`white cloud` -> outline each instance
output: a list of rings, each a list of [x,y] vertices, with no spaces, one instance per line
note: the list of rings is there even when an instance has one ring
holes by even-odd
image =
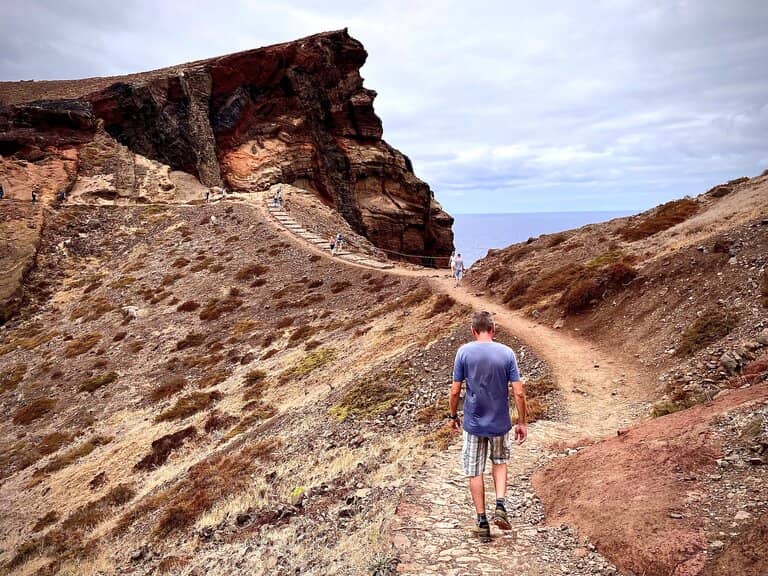
[[[768,156],[768,76],[762,73],[768,56],[768,3],[758,0],[715,1],[607,0],[585,3],[557,0],[538,5],[520,0],[479,2],[411,0],[366,3],[301,0],[286,1],[124,0],[116,4],[92,0],[31,0],[4,6],[5,31],[0,40],[0,78],[66,78],[134,72],[285,41],[320,31],[345,27],[366,46],[370,57],[362,72],[368,86],[379,93],[375,106],[384,123],[385,138],[412,158],[418,175],[428,181],[449,211],[510,210],[536,202],[565,209],[592,201],[606,208],[642,208],[682,194],[701,192],[719,181],[764,170]]]

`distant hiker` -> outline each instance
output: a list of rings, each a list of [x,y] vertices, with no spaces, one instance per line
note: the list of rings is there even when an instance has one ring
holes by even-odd
[[[31,195],[31,199],[33,203],[37,202],[38,197],[38,193],[37,189],[33,189]]]
[[[4,198],[4,192],[2,184],[0,184],[0,200],[3,200]]]
[[[210,202],[210,198],[211,192],[210,188],[207,188],[205,192],[204,199],[205,197],[205,203],[209,203]]]
[[[336,234],[334,241],[334,246],[332,252],[334,255],[338,253],[342,250],[344,241],[344,236],[340,232]]]
[[[450,265],[451,273],[451,277],[452,279],[455,275],[455,263],[456,255],[455,251],[453,251],[450,257],[449,265]]]
[[[66,189],[62,189],[57,192],[57,201],[60,202],[64,202],[66,199]]]
[[[276,191],[273,197],[273,205],[274,207],[278,207],[278,206],[282,208],[283,204],[282,190],[281,186],[278,186]]]
[[[333,254],[335,245],[335,241],[334,237],[331,237],[329,241],[329,248],[332,254]]]
[[[464,263],[461,255],[459,252],[454,260],[453,267],[453,276],[456,278],[455,287],[458,287],[463,276],[464,272]]]
[[[496,504],[493,521],[502,530],[511,530],[506,508],[507,462],[509,458],[510,446],[509,433],[512,427],[509,411],[509,384],[511,382],[518,414],[518,422],[514,430],[514,440],[520,445],[527,439],[526,414],[526,400],[514,352],[507,346],[493,341],[495,326],[491,314],[485,311],[473,313],[471,331],[475,341],[461,346],[456,354],[449,400],[449,416],[452,429],[457,432],[462,429],[462,419],[457,415],[462,383],[466,381],[466,394],[464,406],[462,464],[464,473],[469,479],[469,488],[477,515],[475,534],[482,538],[490,537],[490,528],[485,508],[484,472],[486,459],[489,455],[492,463],[492,475],[496,496]]]

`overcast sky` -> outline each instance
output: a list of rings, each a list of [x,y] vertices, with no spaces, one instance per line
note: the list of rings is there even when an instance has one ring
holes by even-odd
[[[768,167],[768,0],[669,0],[441,2],[390,0],[385,2],[172,0],[0,0],[3,23],[0,39],[0,80],[57,79],[132,73],[289,40],[318,32],[346,27],[367,49],[370,57],[362,71],[366,86],[379,92],[374,107],[383,121],[385,139],[412,158],[417,175],[428,181],[448,212],[459,213],[644,209],[673,198],[701,193],[717,183],[744,175],[755,176]]]

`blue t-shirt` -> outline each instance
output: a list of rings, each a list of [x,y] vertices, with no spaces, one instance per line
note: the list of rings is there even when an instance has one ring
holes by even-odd
[[[509,382],[520,380],[515,354],[508,346],[495,342],[480,342],[476,341],[462,345],[457,352],[454,367],[453,380],[457,382],[466,381],[463,428],[471,434],[484,437],[501,436],[509,432],[512,427],[509,411]]]

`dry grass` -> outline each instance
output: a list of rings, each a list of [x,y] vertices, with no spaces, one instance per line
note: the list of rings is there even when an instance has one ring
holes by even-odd
[[[450,422],[441,426],[436,430],[430,433],[424,437],[424,447],[431,448],[440,451],[446,450],[455,439],[460,436],[451,428]]]
[[[416,414],[416,421],[423,424],[428,424],[444,420],[448,413],[448,408],[444,402],[427,406],[419,410]]]
[[[177,307],[177,311],[184,312],[190,312],[195,310],[199,308],[200,304],[197,302],[192,300],[188,300],[181,304]]]
[[[275,407],[260,400],[253,400],[243,406],[243,412],[248,412],[260,419],[265,420],[272,417],[277,413],[277,409]]]
[[[92,377],[82,382],[78,389],[81,392],[87,392],[92,393],[101,388],[117,380],[118,376],[116,372],[112,371],[101,375]]]
[[[89,351],[93,348],[100,342],[102,335],[98,333],[90,333],[84,335],[78,339],[70,342],[66,347],[64,351],[65,357],[70,358],[83,354]]]
[[[251,264],[240,269],[235,275],[235,279],[241,281],[250,281],[266,273],[269,269],[268,267],[263,265],[257,264]]]
[[[179,257],[173,262],[171,266],[175,268],[182,268],[188,265],[190,262],[189,260],[183,257]]]
[[[27,425],[41,418],[47,414],[53,411],[56,404],[56,400],[52,398],[40,398],[31,401],[16,411],[13,417],[13,423],[19,425]]]
[[[225,381],[230,376],[230,369],[218,369],[204,375],[197,383],[198,388],[203,389],[215,386]]]
[[[133,486],[129,484],[119,484],[113,488],[106,494],[97,500],[90,502],[74,512],[63,521],[61,529],[66,531],[82,529],[88,530],[94,528],[104,520],[113,514],[112,508],[120,507],[132,500],[135,495],[135,490]]]
[[[157,537],[163,537],[173,532],[192,526],[200,516],[209,511],[219,502],[227,499],[233,495],[244,492],[251,486],[253,481],[251,477],[259,461],[268,461],[273,459],[281,444],[280,439],[266,439],[244,445],[237,453],[217,455],[190,468],[183,484],[179,484],[168,496],[167,503],[162,512],[154,532]]]
[[[27,370],[27,365],[22,363],[15,365],[0,372],[0,392],[4,392],[14,390],[21,381],[22,381]]]
[[[314,326],[309,324],[304,324],[294,331],[290,336],[288,340],[289,345],[295,345],[301,342],[306,340],[320,331],[322,329],[318,326]]]
[[[409,292],[404,297],[396,298],[369,314],[369,318],[387,314],[394,311],[400,311],[404,312],[410,307],[414,307],[429,299],[432,295],[431,291],[425,287],[421,287]]]
[[[456,302],[450,295],[446,294],[439,294],[436,298],[434,303],[429,313],[430,316],[446,312],[452,309]]]
[[[768,308],[768,272],[764,272],[762,278],[760,289],[760,294],[761,302],[763,307]]]
[[[185,377],[177,375],[171,375],[163,380],[158,386],[151,390],[148,396],[153,401],[159,401],[169,397],[177,393],[186,387],[187,381]]]
[[[97,435],[90,438],[86,441],[56,458],[52,460],[46,465],[34,473],[35,477],[56,472],[70,465],[94,451],[97,448],[109,444],[113,439],[107,436],[99,436]]]
[[[196,429],[191,426],[152,441],[150,453],[145,456],[134,466],[134,470],[138,471],[143,470],[153,470],[163,465],[173,451],[177,450],[183,445],[186,440],[195,438],[198,435]]]
[[[37,447],[38,452],[42,455],[48,455],[56,452],[65,445],[69,444],[75,437],[75,434],[60,432],[56,432],[53,432],[43,437],[38,444]]]
[[[187,334],[184,338],[177,343],[175,349],[179,351],[189,348],[200,346],[205,343],[207,336],[202,334],[192,332]]]
[[[352,285],[349,281],[344,280],[342,281],[337,281],[332,283],[330,287],[330,291],[335,294],[344,291]]]
[[[684,331],[681,338],[681,343],[676,352],[679,355],[689,355],[729,334],[738,324],[738,318],[733,315],[729,315],[722,311],[718,310],[709,310]]]
[[[74,321],[81,318],[85,321],[92,321],[97,320],[107,313],[115,310],[115,307],[104,298],[98,298],[92,301],[87,301],[75,307],[70,314],[70,320]]]
[[[155,418],[155,422],[175,420],[185,418],[205,409],[212,405],[223,397],[222,392],[214,390],[209,392],[194,392],[179,399],[173,407],[160,414]]]
[[[238,420],[235,416],[225,413],[221,413],[214,409],[209,415],[204,424],[204,429],[206,433],[210,433],[214,431],[230,427]]]
[[[56,522],[60,519],[60,514],[57,512],[52,510],[43,516],[38,519],[32,529],[33,532],[38,532]]]
[[[188,560],[182,557],[176,556],[169,556],[160,561],[157,566],[157,570],[158,574],[176,574],[181,573],[178,571],[189,564]]]
[[[0,356],[18,348],[24,350],[32,350],[43,344],[48,342],[58,335],[56,331],[44,332],[39,332],[34,330],[30,331],[25,330],[26,336],[18,336],[10,338],[6,343],[0,346]]]
[[[215,299],[209,300],[199,314],[199,319],[206,321],[211,321],[216,320],[224,314],[231,312],[242,306],[243,302],[240,298],[229,297],[224,299]]]
[[[572,314],[580,312],[584,310],[592,304],[592,302],[599,299],[605,291],[596,279],[584,279],[578,281],[569,287],[563,294],[559,302],[563,307],[566,314]]]
[[[681,199],[664,204],[655,209],[651,214],[642,218],[640,222],[636,223],[631,222],[618,231],[620,236],[627,241],[634,241],[643,239],[670,228],[686,220],[696,213],[698,209],[698,205],[694,200],[688,199]]]

